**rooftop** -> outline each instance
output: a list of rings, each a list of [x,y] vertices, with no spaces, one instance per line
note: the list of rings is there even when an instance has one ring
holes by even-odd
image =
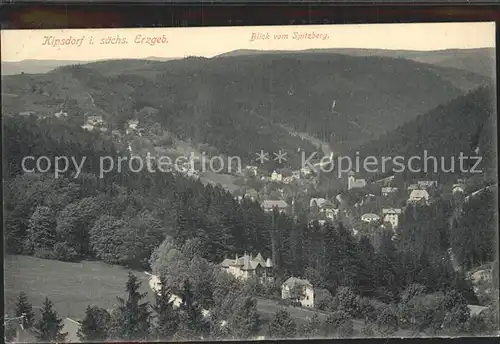
[[[379,219],[380,217],[379,215],[372,213],[366,213],[361,216],[362,219],[367,219],[371,218],[372,219]]]
[[[410,199],[423,198],[429,198],[429,193],[425,190],[415,189],[417,190],[413,190],[410,195]]]
[[[314,206],[315,205],[319,207],[321,207],[327,200],[324,198],[311,198],[310,201],[310,207]]]
[[[240,268],[243,270],[255,270],[259,265],[264,268],[268,267],[272,267],[273,265],[270,259],[264,260],[263,256],[259,252],[255,258],[251,255],[245,254],[241,257],[235,256],[235,259],[230,259],[226,258],[221,262],[221,266],[226,268],[231,266]]]
[[[383,214],[387,214],[394,213],[400,214],[401,213],[401,209],[397,208],[398,209],[394,208],[389,208],[387,209],[383,209]]]
[[[262,207],[267,208],[272,208],[276,207],[280,208],[284,208],[288,207],[288,205],[285,201],[281,200],[266,200],[262,202]]]
[[[298,285],[299,286],[307,286],[312,288],[313,287],[311,283],[308,280],[296,278],[297,277],[291,277],[289,278],[282,284],[287,286],[291,289]]]

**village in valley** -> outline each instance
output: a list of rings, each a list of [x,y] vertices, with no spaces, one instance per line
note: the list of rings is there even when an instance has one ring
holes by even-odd
[[[441,184],[436,180],[415,180],[411,182],[393,175],[378,179],[357,177],[363,174],[350,171],[339,177],[328,177],[331,183],[324,185],[324,162],[315,162],[312,168],[305,166],[296,171],[288,167],[268,170],[255,165],[246,165],[242,170],[228,175],[234,185],[229,189],[237,203],[252,202],[259,204],[264,213],[270,216],[283,215],[297,221],[300,216],[306,216],[309,226],[315,227],[341,223],[357,238],[368,237],[375,249],[379,246],[381,235],[389,230],[396,239],[401,219],[408,206],[432,206],[433,201],[440,198],[448,199],[459,205],[480,194],[484,189],[475,190],[473,184],[465,179],[456,179],[454,183]],[[279,275],[271,256],[265,257],[259,252],[245,252],[241,254],[235,252],[233,256],[228,255],[222,261],[214,262],[221,270],[244,282],[254,280],[266,287],[280,281],[280,302],[260,298],[258,303],[270,304],[276,307],[282,306],[322,312],[317,306],[324,303],[325,296],[330,294],[326,289],[316,286],[303,275],[290,276],[285,279]],[[148,114],[155,114],[158,110],[151,108],[145,108],[136,113],[136,118],[127,121],[125,130],[111,129],[101,115],[84,116],[83,130],[108,135],[130,154],[144,156],[151,153],[148,149],[153,148],[153,154],[167,153],[174,158],[197,150],[191,148],[181,151],[164,150],[165,139],[172,146],[180,144],[167,133],[144,122]],[[208,179],[200,167],[198,161],[191,161],[192,155],[182,160],[171,172],[186,178],[224,187],[213,180],[214,172]],[[82,323],[68,317],[64,319],[64,329],[68,334],[66,341],[73,342],[78,341],[77,333]],[[155,293],[160,293],[161,287],[160,276],[146,272],[149,288]],[[34,337],[27,330],[18,329],[17,335],[18,341],[25,341]],[[171,294],[170,301],[175,309],[182,305],[182,295]],[[486,307],[474,305],[467,305],[473,314],[480,314]],[[65,120],[67,113],[62,109],[52,117]],[[203,316],[208,319],[210,315],[209,309],[202,309]],[[53,116],[43,115],[38,118],[43,121]],[[34,113],[20,113],[19,116],[29,116]],[[226,326],[226,320],[221,320],[220,326]],[[332,152],[326,161],[333,161]],[[307,310],[303,317],[310,319]],[[453,253],[449,251],[451,261]],[[260,334],[259,339],[266,338]],[[143,118],[143,123],[137,118]]]

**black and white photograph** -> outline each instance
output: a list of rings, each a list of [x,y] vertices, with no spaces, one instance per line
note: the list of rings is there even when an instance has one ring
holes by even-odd
[[[4,269],[4,341],[10,343],[149,342],[248,340],[499,336],[498,187],[495,22],[434,23],[170,28],[2,30],[1,73]]]

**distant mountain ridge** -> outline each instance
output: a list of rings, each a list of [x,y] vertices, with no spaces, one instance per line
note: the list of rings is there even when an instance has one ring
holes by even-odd
[[[218,58],[253,55],[268,54],[326,53],[343,54],[355,56],[379,56],[409,59],[418,62],[432,64],[437,66],[455,68],[468,71],[477,74],[488,77],[493,77],[495,69],[495,48],[459,49],[450,49],[430,51],[397,50],[383,49],[341,48],[332,48],[330,49],[311,49],[295,51],[277,50],[263,50],[241,49],[220,54],[212,58]],[[87,61],[43,60],[31,59],[17,62],[10,62],[2,61],[2,75],[12,75],[24,73],[33,74],[46,73],[60,66],[76,64],[83,64],[107,60],[105,59],[94,61]],[[142,60],[161,61],[167,61],[181,58],[169,58],[150,56]]]
[[[451,49],[428,51],[396,50],[384,49],[337,48],[331,48],[329,49],[310,49],[298,51],[271,51],[243,49],[233,51],[218,55],[219,58],[235,56],[267,54],[313,53],[321,53],[344,54],[354,56],[378,56],[409,59],[418,62],[426,63],[442,67],[456,68],[468,71],[473,73],[492,78],[495,70],[495,48],[456,49]]]
[[[429,160],[427,173],[421,175],[428,177],[439,175],[442,180],[453,179],[462,174],[458,167],[458,158],[461,152],[465,157],[481,156],[483,160],[480,167],[488,173],[495,173],[497,164],[496,129],[497,123],[494,108],[494,100],[495,96],[494,87],[490,85],[482,87],[470,92],[417,117],[411,121],[402,125],[396,129],[351,151],[351,157],[357,154],[361,157],[375,156],[379,158],[401,156],[407,160],[411,157],[416,156],[423,158],[425,150],[428,156],[433,156],[439,159],[444,158],[446,169],[451,169],[451,157],[455,157],[456,165],[455,171],[445,172],[439,167],[437,173],[434,169],[433,161]],[[415,160],[413,165],[423,167],[422,162]],[[438,160],[438,167],[443,163]],[[468,166],[469,162],[463,165]]]
[[[108,59],[102,59],[93,61],[75,60],[46,60],[31,59],[27,60],[23,60],[18,62],[1,61],[1,75],[14,75],[23,73],[28,74],[40,74],[49,72],[59,67],[70,65],[75,65],[86,64],[96,62],[108,61]],[[147,57],[143,60],[160,61],[168,61],[176,58]]]

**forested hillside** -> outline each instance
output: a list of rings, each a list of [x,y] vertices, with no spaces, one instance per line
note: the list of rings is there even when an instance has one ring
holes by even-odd
[[[293,53],[284,55],[272,54],[214,58],[210,59],[193,57],[175,61],[121,60],[62,67],[44,75],[19,75],[4,77],[5,113],[28,111],[52,113],[69,99],[76,100],[72,112],[104,115],[106,121],[112,124],[113,129],[122,129],[126,120],[134,117],[136,111],[148,106],[159,110],[155,117],[148,119],[162,125],[164,129],[177,134],[179,138],[212,145],[223,154],[238,155],[249,160],[261,149],[269,151],[285,149],[292,153],[299,146],[308,151],[314,150],[310,143],[291,136],[282,126],[301,132],[306,132],[331,143],[334,150],[340,151],[357,143],[372,139],[459,95],[464,91],[486,82],[486,78],[458,70],[440,69],[436,67],[403,59],[316,53]]]
[[[476,156],[481,156],[482,160],[477,169],[485,170],[485,175],[495,181],[495,175],[497,154],[496,139],[496,117],[494,109],[494,94],[493,87],[482,87],[463,96],[459,97],[428,112],[371,142],[361,146],[355,151],[360,152],[360,156],[388,157],[403,156],[406,162],[412,156],[422,157],[421,161],[416,160],[411,164],[417,168],[424,168],[424,151],[427,151],[427,156],[433,156],[437,158],[437,167],[431,159],[427,165],[427,171],[420,174],[416,173],[413,178],[424,175],[428,178],[436,178],[444,182],[448,180],[453,182],[457,177],[473,177],[472,173],[461,173],[458,158],[461,152],[467,157]],[[470,161],[464,165],[469,170],[476,161]],[[447,172],[452,166],[451,158],[454,157],[455,170]],[[442,170],[441,156],[445,159],[445,171]],[[392,166],[388,163],[387,174],[390,175]],[[406,179],[411,179],[413,176],[408,175]],[[478,153],[474,152],[478,147]],[[355,155],[354,149],[351,155]],[[402,174],[410,174],[406,171]]]
[[[351,232],[343,229],[342,224],[323,226],[309,226],[304,214],[298,214],[298,220],[275,214],[275,218],[263,213],[259,204],[247,201],[240,204],[220,187],[204,186],[200,183],[171,173],[130,172],[125,169],[119,174],[116,170],[105,175],[104,179],[98,178],[98,160],[102,155],[115,153],[112,143],[99,141],[84,132],[79,135],[64,135],[75,130],[62,123],[38,122],[31,116],[4,119],[5,133],[9,134],[9,149],[4,160],[8,166],[20,166],[22,154],[42,154],[52,159],[57,156],[89,157],[77,179],[70,169],[63,178],[54,179],[50,171],[45,174],[20,173],[17,168],[9,168],[10,174],[5,181],[6,249],[11,253],[24,253],[67,260],[74,260],[95,257],[106,262],[147,268],[147,262],[152,251],[169,235],[179,244],[194,238],[201,239],[203,256],[215,263],[236,252],[259,251],[264,255],[272,255],[283,273],[302,274],[307,267],[317,270],[332,291],[341,283],[367,288],[365,282],[358,281],[366,273],[359,273],[361,261],[366,259],[366,249],[358,250],[356,240]],[[377,284],[365,291],[372,294],[377,288],[391,286],[393,294],[403,287],[379,278]],[[443,245],[433,255],[441,255],[447,246]],[[339,264],[344,266],[342,275],[334,268]],[[443,227],[447,222],[446,213],[440,219]],[[407,244],[417,245],[419,241],[415,240]],[[387,269],[385,262],[380,268]],[[130,243],[122,238],[131,238]],[[389,240],[386,245],[394,245]],[[421,250],[413,250],[418,255]],[[422,233],[424,239],[429,235]],[[339,259],[338,264],[331,263]]]
[[[221,286],[234,286],[239,292],[229,300],[249,297],[249,308],[256,313],[254,296],[278,298],[281,284],[288,276],[303,276],[320,289],[325,289],[326,298],[317,301],[317,307],[332,313],[327,319],[324,335],[337,334],[336,317],[352,325],[352,318],[362,318],[384,336],[401,328],[408,328],[426,333],[456,334],[478,331],[495,331],[494,314],[489,318],[471,317],[466,305],[478,303],[472,286],[463,273],[454,271],[447,254],[450,243],[454,247],[461,246],[471,238],[470,220],[457,221],[452,230],[447,226],[452,204],[446,201],[431,205],[408,209],[402,222],[403,231],[394,241],[392,232],[379,232],[378,244],[374,246],[369,236],[356,236],[340,222],[327,223],[321,227],[317,222],[309,225],[305,213],[299,213],[296,221],[279,213],[265,214],[258,203],[245,200],[240,204],[220,187],[204,186],[198,182],[168,173],[109,173],[105,179],[99,178],[91,164],[77,177],[69,173],[56,180],[51,174],[19,173],[18,165],[24,154],[42,154],[52,159],[63,154],[76,157],[89,156],[90,161],[97,161],[101,155],[116,152],[112,142],[100,141],[63,121],[37,121],[33,116],[23,117],[5,117],[4,124],[10,147],[5,158],[10,173],[4,181],[5,249],[7,253],[32,255],[36,257],[69,261],[92,259],[139,269],[151,269],[164,277],[168,287],[182,295],[181,315],[190,314],[185,305],[190,301],[216,311],[212,320],[228,319],[232,313],[224,300],[228,292],[220,293]],[[253,282],[239,286],[217,267],[223,258],[245,252],[259,252],[276,262],[276,282],[264,288]],[[480,237],[471,247],[474,259],[465,263],[476,264],[492,259],[492,212],[485,212],[483,218],[486,226]],[[177,334],[184,339],[199,335],[197,328],[205,323],[199,315],[190,325],[190,331]],[[133,311],[118,307],[114,314],[111,329],[128,327],[127,323],[119,322],[119,314]],[[278,312],[269,326],[269,336],[279,336],[283,333],[273,327],[284,314]],[[105,333],[106,338],[129,338],[124,333]],[[150,335],[148,330],[130,333],[143,339]],[[211,328],[210,335],[220,339],[226,335]],[[421,302],[426,303],[421,313],[411,313]],[[414,324],[406,317],[416,314],[420,315]],[[469,256],[469,251],[460,251],[459,257]],[[470,216],[480,216],[471,209]]]
[[[463,70],[493,79],[495,67],[495,48],[459,49],[451,49],[432,51],[414,51],[408,50],[374,49],[342,48],[332,48],[330,49],[312,49],[300,52],[307,53],[341,54],[355,56],[374,56],[398,58],[402,58],[437,66]],[[219,56],[235,56],[265,54],[288,54],[294,52],[288,51],[269,51],[249,50],[241,49],[222,54]]]

